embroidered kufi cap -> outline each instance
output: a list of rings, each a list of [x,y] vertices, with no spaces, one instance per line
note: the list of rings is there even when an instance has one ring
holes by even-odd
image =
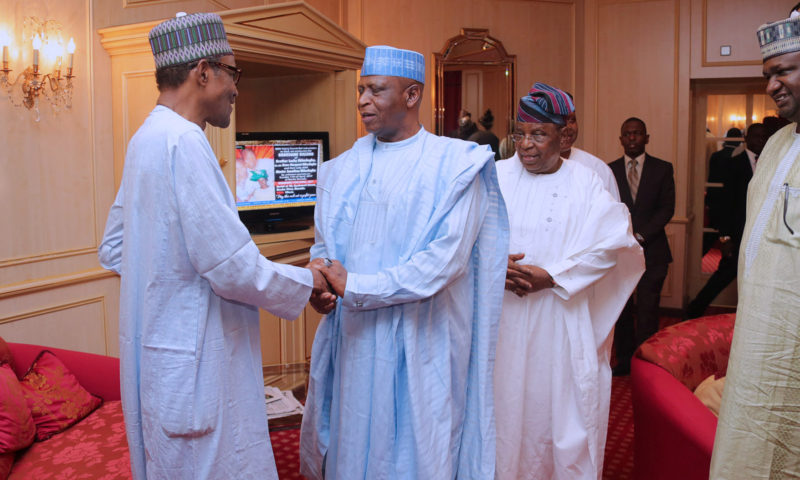
[[[559,125],[565,125],[567,116],[575,111],[574,104],[572,100],[567,93],[557,88],[543,83],[537,82],[533,86],[527,95],[521,98],[519,102],[517,117],[517,122],[530,123],[553,123]]]
[[[762,60],[765,61],[773,57],[793,52],[800,51],[800,13],[796,10],[800,4],[793,9],[790,17],[786,19],[762,25],[757,32],[757,36],[762,56]]]
[[[361,71],[361,76],[371,76],[375,75],[386,76],[393,76],[407,78],[414,80],[423,84],[425,83],[425,63],[423,55],[417,52],[408,50],[400,49],[388,46],[371,46],[366,49],[365,56]]]
[[[181,12],[174,18],[160,23],[149,32],[149,39],[157,69],[187,63],[209,57],[229,55],[234,54],[228,42],[222,20],[217,14],[209,13],[198,13],[187,15]]]

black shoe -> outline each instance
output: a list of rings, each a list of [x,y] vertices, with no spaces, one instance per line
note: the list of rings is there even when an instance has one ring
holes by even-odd
[[[630,364],[628,363],[626,364],[619,364],[612,369],[612,374],[614,377],[623,376],[628,376],[630,373]]]

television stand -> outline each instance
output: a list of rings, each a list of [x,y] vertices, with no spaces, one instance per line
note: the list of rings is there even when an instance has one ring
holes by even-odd
[[[307,222],[297,221],[276,221],[272,222],[264,222],[246,225],[251,235],[258,235],[284,233],[296,232],[306,230],[312,228],[312,225]]]

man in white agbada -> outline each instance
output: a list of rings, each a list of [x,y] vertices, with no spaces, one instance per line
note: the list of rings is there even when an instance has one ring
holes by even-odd
[[[158,103],[128,145],[122,182],[108,219],[99,255],[102,266],[121,274],[120,323],[121,394],[134,479],[277,479],[267,425],[260,351],[258,305],[283,318],[294,319],[301,313],[311,293],[325,289],[325,279],[318,271],[271,263],[262,257],[237,215],[234,199],[203,131],[206,124],[228,127],[239,74],[219,15],[203,13],[177,17],[155,27],[150,33],[159,91]],[[318,307],[333,306],[334,295],[320,293],[316,299]]]
[[[495,472],[495,438],[491,380],[497,326],[504,283],[508,235],[507,217],[496,179],[493,154],[486,146],[432,135],[418,124],[424,78],[424,57],[419,53],[387,47],[368,47],[361,73],[358,109],[369,136],[358,139],[351,150],[324,164],[320,173],[316,211],[316,242],[310,253],[316,262],[330,265],[321,270],[341,299],[333,313],[324,318],[316,333],[312,354],[309,393],[303,418],[300,449],[301,473],[313,479],[390,479],[427,480],[448,479],[493,480]]]
[[[568,160],[575,161],[594,171],[600,178],[604,187],[616,201],[620,201],[620,197],[619,190],[615,176],[609,166],[601,159],[585,151],[574,146],[578,136],[579,128],[575,109],[573,108],[566,118],[561,141],[561,157]],[[571,94],[569,98],[574,100]]]
[[[764,61],[763,74],[768,81],[766,93],[774,99],[780,116],[793,122],[774,134],[763,149],[748,188],[745,227],[739,254],[738,283],[739,298],[734,334],[712,457],[710,479],[769,479],[800,478],[800,314],[800,125],[800,15],[793,11],[791,18],[761,26],[757,33]]]
[[[625,205],[614,200],[595,173],[579,163],[560,159],[560,137],[572,100],[562,91],[538,82],[520,102],[513,137],[517,153],[511,158],[497,162],[498,179],[508,209],[511,234],[506,285],[498,337],[495,371],[495,400],[497,427],[497,480],[537,479],[601,479],[611,388],[610,349],[614,323],[645,268],[642,250],[633,235],[628,211]]]

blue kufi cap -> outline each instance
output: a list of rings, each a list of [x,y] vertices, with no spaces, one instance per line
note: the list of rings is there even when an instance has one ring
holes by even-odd
[[[417,52],[408,50],[400,49],[388,46],[371,46],[366,49],[365,56],[361,71],[361,76],[371,76],[375,75],[386,76],[392,76],[408,78],[424,84],[425,82],[425,63],[423,55]]]

